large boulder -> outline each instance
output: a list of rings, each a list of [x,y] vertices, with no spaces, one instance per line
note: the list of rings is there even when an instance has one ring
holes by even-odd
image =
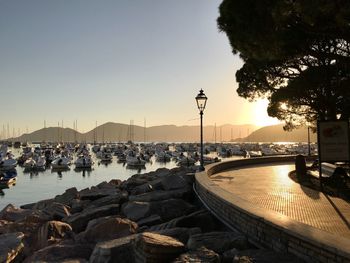
[[[163,221],[167,221],[180,216],[193,212],[196,208],[183,200],[179,199],[168,199],[168,200],[149,202],[140,202],[132,201],[125,204],[122,209],[123,214],[128,218],[134,221],[138,221],[142,219],[146,218],[152,215],[159,215]]]
[[[131,235],[126,237],[115,239],[103,242],[97,243],[90,258],[90,263],[110,263],[119,262],[130,263],[134,263],[134,251],[132,242],[136,239],[137,235]]]
[[[151,202],[151,214],[157,214],[161,217],[163,221],[167,221],[180,216],[186,215],[196,210],[196,207],[192,205],[181,199],[167,199],[169,200],[165,200],[156,202]]]
[[[122,213],[128,218],[133,221],[137,221],[147,217],[151,215],[151,204],[148,202],[138,202],[133,201],[126,203],[122,208]]]
[[[164,190],[168,190],[181,189],[190,188],[190,182],[187,180],[185,178],[182,174],[179,175],[177,174],[173,175],[170,175],[163,178],[161,182],[162,186]]]
[[[130,177],[129,179],[123,182],[122,183],[120,187],[124,190],[130,192],[133,190],[137,187],[145,184],[149,182],[149,180],[145,178],[138,178]]]
[[[22,250],[23,252],[24,246],[23,242],[24,234],[20,232],[16,232],[14,233],[9,233],[0,235],[0,262],[8,262],[17,261],[19,260],[17,259],[21,257],[21,255]]]
[[[8,204],[4,209],[0,211],[0,220],[15,221],[23,220],[25,217],[32,213],[32,210],[18,208],[11,204]]]
[[[95,219],[90,221],[85,231],[81,233],[80,238],[88,242],[99,242],[108,240],[115,239],[131,235],[136,233],[138,227],[136,223],[131,221],[127,219],[123,219],[119,217],[115,216],[111,216],[105,217]]]
[[[186,199],[191,193],[191,189],[187,187],[187,188],[173,190],[163,191],[165,190],[160,190],[152,191],[145,193],[137,195],[130,195],[129,197],[129,201],[149,202],[154,201],[160,201],[169,199],[176,198]]]
[[[182,216],[171,220],[162,224],[152,226],[149,230],[154,231],[165,229],[177,227],[184,227],[188,228],[199,227],[202,231],[203,232],[209,232],[214,231],[220,229],[220,226],[217,220],[206,210],[199,210],[188,215]]]
[[[46,200],[41,200],[36,203],[32,206],[33,207],[28,209],[38,210],[42,210],[45,209],[48,205],[56,201],[53,199],[44,199]],[[21,208],[27,207],[25,206]],[[29,206],[31,206],[30,204]]]
[[[54,199],[55,202],[61,203],[65,205],[71,206],[71,204],[72,200],[77,198],[78,196],[78,190],[74,187],[66,190],[63,194],[59,195],[57,195]]]
[[[177,240],[173,238],[153,233],[146,232],[141,234],[136,238],[134,242],[134,246],[135,256],[136,262],[168,262],[174,259],[178,256],[183,252],[184,252],[185,248],[184,244]]]
[[[42,217],[35,214],[32,214],[19,221],[13,222],[4,220],[0,220],[0,234],[10,233],[15,232],[22,232],[26,238],[27,237],[30,236],[37,231],[37,230],[41,225],[47,221],[45,217],[44,220]]]
[[[231,232],[208,232],[210,233],[205,233],[192,235],[189,239],[187,243],[187,247],[193,250],[197,249],[201,247],[205,247],[218,253],[222,253],[228,250],[233,248],[242,249],[246,249],[250,246],[246,238],[240,234],[235,233]]]
[[[53,202],[49,204],[42,210],[45,214],[46,214],[53,220],[60,220],[65,217],[69,216],[71,214],[70,212],[71,208],[68,206],[57,202]]]
[[[150,226],[156,225],[161,223],[162,221],[161,217],[158,215],[151,215],[149,216],[144,218],[138,221],[137,222],[138,226],[141,227],[146,227],[146,228]]]
[[[211,250],[209,250],[204,247],[203,247],[196,250],[187,252],[187,253],[182,254],[173,261],[173,263],[178,263],[197,262],[216,263],[220,263],[220,257],[218,254]]]
[[[96,208],[95,207],[88,209],[84,210],[83,212],[74,214],[70,216],[64,218],[63,221],[66,222],[72,226],[74,232],[78,233],[84,230],[88,224],[89,221],[96,218],[118,214],[119,210],[119,205],[117,204],[111,204],[113,205],[109,205]]]
[[[185,244],[186,244],[191,235],[197,234],[201,233],[201,232],[200,228],[183,228],[179,227],[177,228],[165,229],[152,232],[158,234],[168,236],[176,239]]]
[[[49,221],[42,225],[38,230],[34,238],[33,237],[33,242],[31,242],[31,246],[33,250],[38,250],[58,242],[65,238],[72,238],[73,234],[72,229],[70,225],[66,223],[58,221]]]
[[[128,200],[128,194],[126,191],[122,191],[115,194],[110,195],[100,198],[89,203],[88,207],[95,206],[93,207],[98,207],[113,204],[121,204],[126,201]]]
[[[31,256],[26,258],[24,262],[28,263],[33,262],[78,262],[74,259],[80,260],[79,263],[83,259],[88,260],[93,250],[93,246],[86,244],[55,244],[50,246],[49,246],[37,251]]]
[[[231,262],[240,263],[261,263],[276,262],[295,263],[299,263],[304,262],[293,255],[289,253],[279,253],[271,250],[263,249],[249,249],[247,250],[239,251],[235,256],[233,261]]]
[[[100,188],[96,186],[92,186],[94,187],[84,189],[79,192],[80,199],[83,200],[91,200],[91,201],[102,198],[108,196],[112,195],[116,195],[118,194],[120,190],[113,186],[109,187]]]
[[[70,211],[72,214],[77,213],[83,211],[86,207],[87,209],[88,205],[92,202],[89,200],[83,200],[77,199],[73,199],[71,202],[71,209]]]

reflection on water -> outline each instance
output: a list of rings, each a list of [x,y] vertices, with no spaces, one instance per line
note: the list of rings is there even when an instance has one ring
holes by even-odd
[[[24,204],[35,202],[45,199],[51,198],[56,195],[61,194],[68,188],[75,187],[79,190],[96,185],[104,181],[108,181],[115,179],[125,180],[136,173],[145,173],[156,170],[163,167],[170,169],[176,167],[176,163],[172,161],[165,163],[159,163],[152,159],[152,162],[146,163],[145,167],[129,167],[124,163],[118,163],[115,156],[111,162],[100,162],[96,159],[94,159],[94,164],[95,163],[91,169],[75,169],[73,164],[70,168],[64,170],[60,170],[48,168],[43,171],[24,171],[23,167],[17,166],[17,183],[11,187],[0,188],[0,209],[11,203],[17,206]]]

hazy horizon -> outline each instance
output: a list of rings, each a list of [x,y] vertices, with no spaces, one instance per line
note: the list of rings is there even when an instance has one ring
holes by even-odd
[[[160,0],[150,1],[142,0],[130,2],[106,0],[102,2],[89,0],[59,1],[34,0],[30,1],[16,0],[0,1],[0,31],[2,38],[0,45],[0,85],[3,99],[0,108],[3,113],[0,123],[0,131],[9,124],[10,133],[30,132],[46,126],[62,126],[73,128],[73,123],[78,119],[78,130],[83,132],[94,128],[97,120],[98,124],[109,122],[129,123],[132,119],[135,125],[143,126],[145,118],[147,127],[171,123],[178,126],[187,125],[197,125],[199,116],[194,98],[201,88],[209,98],[204,115],[204,124],[209,125],[231,123],[236,125],[249,123],[260,126],[273,124],[277,121],[267,117],[266,108],[266,101],[251,103],[236,95],[235,71],[243,65],[238,56],[232,56],[231,49],[226,35],[218,31],[216,22],[220,0],[168,1]]]

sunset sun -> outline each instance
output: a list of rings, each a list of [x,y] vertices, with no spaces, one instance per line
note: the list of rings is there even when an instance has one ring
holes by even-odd
[[[254,106],[254,110],[253,108],[254,114],[254,124],[258,126],[262,126],[275,125],[281,123],[277,118],[272,118],[268,116],[267,112],[268,100],[266,99],[262,99],[254,102],[253,101]]]

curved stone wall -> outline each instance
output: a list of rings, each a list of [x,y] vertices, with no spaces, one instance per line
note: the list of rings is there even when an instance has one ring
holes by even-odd
[[[219,187],[208,178],[214,174],[237,167],[268,163],[289,162],[294,161],[295,156],[277,156],[275,157],[270,157],[243,159],[219,163],[206,166],[206,170],[196,174],[196,182],[195,186],[197,194],[202,201],[219,219],[232,228],[236,229],[245,234],[251,242],[259,246],[273,249],[280,252],[289,252],[308,262],[350,262],[350,239],[343,238],[296,221],[279,213],[258,207],[247,201],[235,196]]]

